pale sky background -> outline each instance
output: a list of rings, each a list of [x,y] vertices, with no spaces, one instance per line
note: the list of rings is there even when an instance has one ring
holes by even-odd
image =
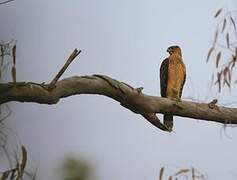
[[[67,70],[63,77],[79,75],[104,74],[125,82],[135,87],[144,87],[144,93],[152,95],[160,95],[158,74],[160,62],[167,56],[166,48],[171,45],[176,44],[181,46],[187,70],[187,82],[185,86],[183,96],[208,102],[214,98],[218,98],[220,103],[227,103],[237,97],[236,91],[226,91],[221,94],[210,93],[209,86],[213,64],[205,64],[207,52],[211,45],[216,25],[213,15],[221,7],[237,6],[233,1],[221,0],[198,1],[182,0],[176,1],[170,0],[72,0],[68,1],[56,0],[17,0],[0,8],[0,17],[1,27],[0,40],[17,39],[17,81],[49,82],[55,75],[75,47],[83,51]],[[164,166],[168,169],[166,173],[170,175],[180,168],[194,167],[206,175],[207,179],[236,179],[237,169],[236,160],[237,144],[236,129],[227,128],[227,132],[231,138],[221,135],[222,126],[216,123],[207,122],[184,118],[175,117],[175,133],[165,133],[154,127],[140,116],[133,113],[122,107],[116,102],[106,97],[91,95],[81,95],[63,99],[56,105],[43,105],[32,103],[9,103],[13,111],[12,116],[7,120],[7,125],[17,133],[20,140],[26,147],[30,156],[32,166],[38,166],[37,180],[58,180],[56,168],[63,158],[70,153],[75,153],[88,160],[93,167],[94,179],[101,180],[153,180],[158,179],[160,167]]]

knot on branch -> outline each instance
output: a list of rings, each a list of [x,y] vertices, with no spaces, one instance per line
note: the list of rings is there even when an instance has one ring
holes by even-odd
[[[219,107],[216,105],[218,101],[219,100],[216,99],[212,100],[209,104],[208,102],[208,106],[211,110],[212,109]]]

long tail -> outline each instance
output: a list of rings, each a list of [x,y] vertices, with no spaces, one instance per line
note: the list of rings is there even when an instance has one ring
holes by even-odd
[[[165,125],[166,125],[169,130],[172,131],[173,125],[173,115],[164,115],[163,119],[164,121],[163,120],[164,124]]]

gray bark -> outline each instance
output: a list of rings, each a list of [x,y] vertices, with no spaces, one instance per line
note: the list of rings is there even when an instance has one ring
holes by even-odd
[[[0,83],[0,104],[6,103],[11,101],[26,102],[32,102],[44,104],[55,104],[62,98],[74,95],[87,94],[95,94],[107,96],[119,102],[124,107],[131,110],[133,112],[141,115],[155,126],[164,131],[169,131],[166,126],[162,124],[156,115],[156,113],[169,114],[196,119],[216,122],[226,124],[237,124],[237,108],[232,108],[217,106],[215,101],[206,104],[187,101],[176,102],[165,98],[147,95],[142,93],[142,88],[134,88],[124,83],[103,75],[93,75],[91,76],[77,76],[71,77],[58,81],[53,88],[46,84],[41,84],[30,82],[4,83]]]

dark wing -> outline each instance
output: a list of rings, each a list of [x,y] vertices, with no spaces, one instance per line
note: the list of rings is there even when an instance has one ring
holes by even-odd
[[[182,84],[180,88],[180,91],[179,98],[181,98],[184,85],[184,84],[186,80],[186,74],[185,65],[183,65],[184,69],[184,78]]]
[[[168,82],[168,72],[169,62],[169,58],[167,58],[164,60],[163,61],[160,67],[160,89],[161,95],[162,97],[166,97],[167,86]]]

